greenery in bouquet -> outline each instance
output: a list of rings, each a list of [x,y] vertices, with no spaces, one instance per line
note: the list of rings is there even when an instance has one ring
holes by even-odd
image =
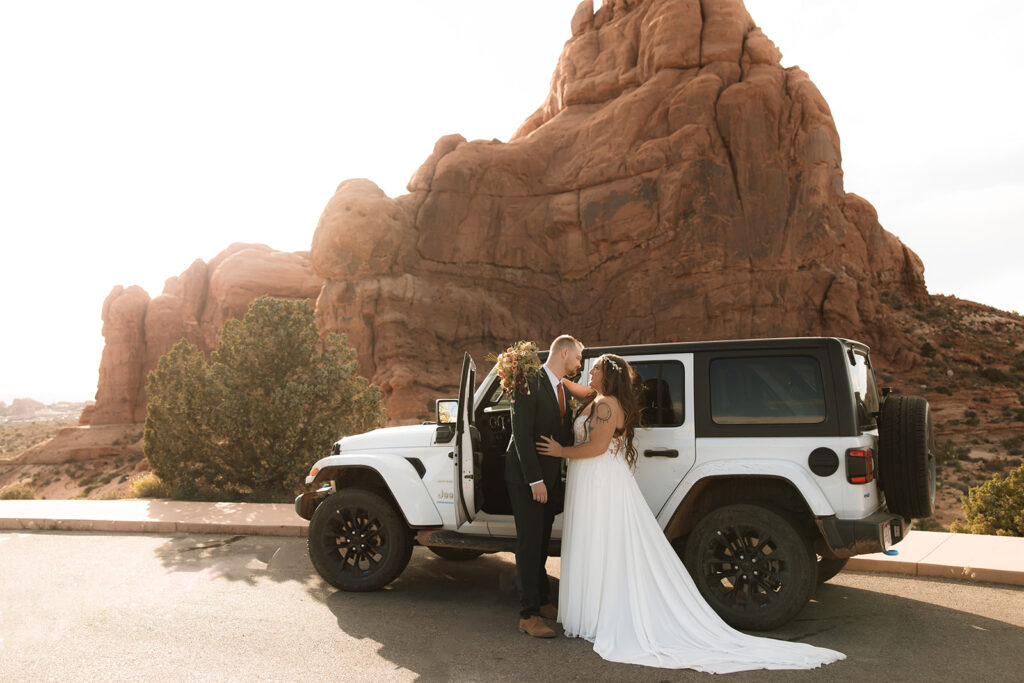
[[[541,370],[541,364],[536,343],[531,341],[518,341],[501,354],[496,356],[492,354],[487,357],[488,361],[497,363],[497,370],[503,390],[513,397],[516,391],[529,394],[529,380],[538,375]]]

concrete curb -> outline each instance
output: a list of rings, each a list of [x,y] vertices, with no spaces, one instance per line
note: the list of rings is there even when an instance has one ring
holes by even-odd
[[[943,533],[939,532],[911,531],[903,541],[893,547],[900,553],[894,557],[878,553],[858,556],[850,559],[846,566],[847,570],[876,572],[956,579],[1024,586],[1024,538]]]
[[[305,537],[309,523],[296,515],[292,504],[215,503],[159,500],[14,500],[0,502],[0,530],[42,530],[151,533],[199,533],[243,535]],[[976,581],[1018,586],[1024,586],[1024,538],[968,535],[918,531],[912,531],[894,548],[899,553],[891,557],[880,553],[853,557],[846,566],[847,570]]]
[[[297,516],[291,504],[212,503],[156,500],[120,500],[116,501],[86,500],[20,500],[16,501],[0,501],[0,530],[52,530],[163,533],[210,533],[240,535],[305,536],[309,522]]]

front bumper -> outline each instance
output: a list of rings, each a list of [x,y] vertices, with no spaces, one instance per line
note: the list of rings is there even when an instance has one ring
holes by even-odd
[[[295,502],[295,512],[302,518],[310,521],[315,510],[320,503],[331,491],[331,485],[325,485],[316,491],[304,493],[296,497]]]
[[[886,511],[880,511],[860,520],[840,520],[833,516],[817,518],[816,522],[825,544],[828,553],[837,558],[847,558],[857,555],[880,552],[902,540],[905,533],[905,524],[902,517]]]

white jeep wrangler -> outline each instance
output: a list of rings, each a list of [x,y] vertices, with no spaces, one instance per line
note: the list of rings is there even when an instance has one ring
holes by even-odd
[[[928,402],[921,398],[878,394],[866,345],[839,338],[792,338],[625,346],[585,349],[580,382],[586,383],[596,358],[609,351],[628,359],[643,381],[642,426],[635,435],[639,456],[635,476],[649,506],[707,601],[729,624],[742,629],[772,629],[795,617],[817,586],[840,571],[850,556],[885,550],[902,539],[907,521],[932,514],[935,494],[935,459]],[[414,544],[426,546],[443,558],[468,560],[483,553],[514,550],[515,528],[503,475],[503,460],[511,435],[510,404],[493,369],[476,388],[475,365],[467,353],[463,363],[459,400],[437,400],[437,423],[380,429],[338,440],[331,454],[314,464],[305,482],[322,486],[295,499],[297,514],[310,521],[308,547],[313,564],[327,582],[347,592],[375,590],[395,579],[407,566]],[[551,555],[559,555],[561,514],[555,519]]]

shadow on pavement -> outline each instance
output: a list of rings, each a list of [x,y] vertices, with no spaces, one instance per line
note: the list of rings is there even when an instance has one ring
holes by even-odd
[[[379,656],[428,680],[694,680],[708,676],[691,671],[662,670],[604,662],[585,641],[561,637],[544,642],[518,633],[513,558],[507,554],[485,556],[465,563],[440,559],[418,547],[407,571],[386,589],[372,593],[329,592],[326,601],[341,630],[350,636],[379,642]],[[818,671],[747,672],[729,675],[729,680],[794,680],[802,678],[859,681],[873,678],[903,680],[1015,680],[1024,665],[1020,644],[1024,641],[1024,629],[1015,625],[918,600],[841,585],[827,584],[820,587],[813,601],[787,626],[762,635],[785,640],[796,640],[845,652],[848,659]],[[916,581],[947,583],[951,592],[964,589],[962,584],[932,579],[903,579],[910,584]],[[1013,599],[1024,598],[1024,591],[1008,590]]]
[[[255,536],[204,534],[174,536],[154,551],[161,563],[170,571],[183,572],[205,572],[219,578],[244,582],[253,585],[261,578],[278,582],[291,581],[320,583],[319,577],[308,558],[305,539],[296,537]],[[311,587],[310,592],[322,599],[328,587],[324,584]]]

